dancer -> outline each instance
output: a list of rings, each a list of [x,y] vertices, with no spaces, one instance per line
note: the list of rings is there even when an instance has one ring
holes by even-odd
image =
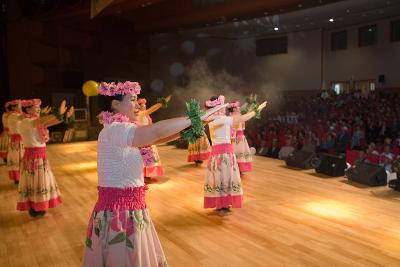
[[[205,180],[204,191],[204,208],[215,208],[220,215],[224,215],[230,211],[230,207],[237,208],[242,208],[243,194],[238,166],[231,139],[231,129],[232,125],[242,123],[250,119],[256,115],[256,111],[250,111],[243,115],[231,117],[225,115],[225,110],[213,116],[213,121],[209,123],[210,134],[212,143],[211,156],[208,161]],[[225,98],[222,96],[212,98],[206,102],[206,107],[211,108],[223,104]],[[266,105],[266,101],[257,107],[257,111],[261,111]]]
[[[148,109],[146,109],[146,105],[147,101],[145,98],[137,99],[137,103],[139,106],[139,111],[137,121],[140,126],[152,125],[152,120],[150,115],[159,109],[163,106],[161,103],[157,103],[152,106]],[[154,145],[152,145],[151,148],[153,151],[153,163],[148,166],[144,166],[144,178],[150,178],[159,177],[163,175],[163,170],[162,166],[157,147]],[[165,98],[166,103],[170,102],[171,96],[170,94],[169,96]]]
[[[252,169],[252,157],[248,143],[246,138],[244,134],[245,125],[244,121],[233,125],[233,141],[232,141],[236,158],[237,160],[240,174],[251,171]],[[231,102],[228,106],[228,110],[229,116],[240,116],[240,102]]]
[[[7,119],[9,114],[11,110],[9,109],[11,105],[11,102],[7,102],[5,103],[5,107],[6,111],[2,114],[2,119],[3,131],[0,135],[0,158],[2,159],[2,163],[0,164],[5,164],[7,161],[7,153],[9,145],[10,140],[9,135],[9,131]]]
[[[10,180],[13,180],[15,184],[18,184],[20,175],[20,163],[23,151],[23,148],[21,136],[19,133],[19,125],[20,121],[23,117],[23,113],[21,111],[21,100],[15,100],[8,102],[8,106],[9,114],[7,117],[6,125],[8,125],[8,129],[10,140],[7,153],[7,164],[8,172]]]
[[[49,139],[48,127],[61,123],[64,115],[67,109],[65,99],[61,104],[59,110],[58,118],[53,115],[44,115],[40,118],[40,111],[41,99],[34,99],[30,100],[24,100],[21,102],[23,110],[26,114],[24,119],[21,121],[19,129],[24,143],[24,154],[22,159],[20,180],[18,188],[18,195],[17,210],[24,211],[28,210],[30,215],[34,217],[38,215],[44,215],[49,208],[54,208],[62,203],[60,192],[48,161],[46,151],[46,143]],[[66,114],[66,118],[70,118],[75,110],[72,106]]]
[[[137,120],[135,110],[137,103],[136,98],[141,89],[137,82],[126,82],[124,83],[102,83],[99,89],[99,100],[103,111],[100,115],[100,120],[106,125],[99,134],[98,143],[98,199],[90,219],[87,234],[83,265],[88,266],[141,266],[152,267],[167,266],[166,259],[156,232],[145,203],[145,193],[146,187],[144,183],[142,158],[138,148],[147,146],[171,138],[175,138],[180,131],[190,126],[192,118],[184,117],[165,120],[146,126],[137,126],[131,122]],[[209,111],[200,119],[205,120],[209,115],[223,107],[217,107]]]

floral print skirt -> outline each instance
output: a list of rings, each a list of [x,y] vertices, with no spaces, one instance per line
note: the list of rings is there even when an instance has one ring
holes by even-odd
[[[163,170],[157,147],[154,145],[151,146],[151,147],[153,151],[154,159],[154,163],[149,166],[145,166],[143,172],[145,177],[159,177],[163,175]]]
[[[233,152],[233,148],[231,144],[221,144],[217,145],[213,145],[212,148],[211,156],[208,161],[205,180],[204,191],[204,208],[217,208],[217,209],[230,207],[237,208],[241,208],[243,201],[243,194],[240,175],[235,154]]]
[[[61,195],[57,184],[47,159],[46,152],[46,147],[35,147],[33,148],[25,148],[24,155],[21,165],[21,174],[18,189],[17,211],[18,210],[22,211],[32,209],[36,211],[46,211],[50,208],[54,208],[62,203]]]
[[[86,244],[83,262],[83,266],[132,267],[168,267],[166,259],[156,232],[145,203],[144,196],[145,187],[111,188],[103,187],[99,187],[99,198],[89,220],[89,224],[87,229]]]
[[[234,146],[234,150],[237,160],[240,172],[248,172],[252,170],[252,157],[248,143],[246,138],[242,130],[238,130],[236,133],[236,137],[233,144]]]

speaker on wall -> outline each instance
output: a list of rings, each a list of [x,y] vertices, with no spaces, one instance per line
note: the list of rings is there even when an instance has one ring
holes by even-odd
[[[370,186],[382,186],[387,184],[387,174],[385,168],[381,166],[373,164],[361,162],[355,165],[357,166],[349,168],[346,172],[346,175],[349,181],[353,181],[362,184]]]
[[[285,161],[287,166],[292,167],[294,167],[304,169],[312,169],[318,167],[316,166],[319,162],[319,160],[317,156],[314,152],[310,152],[302,151],[296,150],[298,151],[295,151],[287,157]]]
[[[323,154],[321,155],[320,156],[320,163],[318,167],[316,168],[316,172],[319,173],[334,177],[343,176],[346,168],[346,162],[345,158],[327,154]]]

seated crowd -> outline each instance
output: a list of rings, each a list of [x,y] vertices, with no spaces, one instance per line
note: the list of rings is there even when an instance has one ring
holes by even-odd
[[[247,134],[249,145],[255,147],[258,155],[275,158],[284,159],[295,150],[300,150],[312,152],[320,152],[346,156],[347,162],[353,164],[359,161],[363,161],[382,165],[390,172],[392,164],[397,158],[400,152],[400,107],[397,103],[400,99],[400,94],[391,92],[371,92],[366,95],[359,92],[346,93],[338,95],[324,91],[321,95],[310,97],[287,96],[279,101],[280,106],[273,106],[274,101],[272,101],[268,116],[264,116],[264,120],[249,124]]]

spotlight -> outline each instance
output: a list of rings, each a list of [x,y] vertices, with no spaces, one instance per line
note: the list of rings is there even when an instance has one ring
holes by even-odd
[[[280,29],[278,27],[274,27],[274,31],[278,31]]]
[[[334,22],[334,20],[335,19],[331,18],[330,17],[329,22],[333,23],[331,22]]]

